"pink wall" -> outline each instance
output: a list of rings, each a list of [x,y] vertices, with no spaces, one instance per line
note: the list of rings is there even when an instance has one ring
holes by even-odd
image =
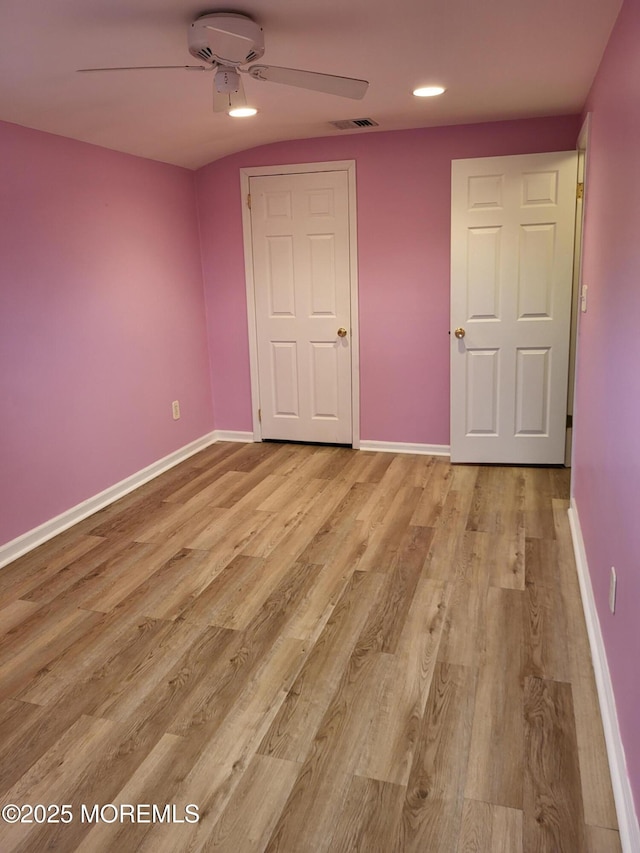
[[[588,311],[580,317],[575,426],[574,494],[582,527],[590,572],[615,694],[617,709],[637,809],[640,813],[640,665],[640,621],[637,616],[640,599],[640,267],[640,167],[638,157],[640,133],[640,1],[626,0],[614,29],[588,101],[587,110],[592,111],[587,180],[583,280],[588,286]],[[613,564],[618,574],[618,598],[615,616],[608,609],[609,571]]]
[[[0,399],[2,403],[0,442],[0,543],[5,543],[212,430],[212,411],[193,172],[0,122]],[[172,421],[171,400],[180,399],[183,419]]]
[[[574,149],[579,123],[578,117],[560,117],[430,129],[351,135],[279,143],[247,151],[210,164],[197,172],[197,180],[216,422],[218,429],[248,430],[252,429],[239,171],[240,167],[346,159],[356,159],[357,180],[361,367],[361,439],[449,445],[449,289],[450,161],[459,158]]]

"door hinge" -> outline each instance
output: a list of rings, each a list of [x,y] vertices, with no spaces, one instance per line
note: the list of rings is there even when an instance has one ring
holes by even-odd
[[[566,418],[566,428],[568,429],[572,428],[572,415],[568,414]]]
[[[262,422],[261,409],[260,407],[258,410],[258,419],[260,423]]]
[[[578,182],[577,185],[577,199],[583,199],[584,195],[584,183],[582,182]]]
[[[247,194],[247,205],[249,209],[250,211],[252,206],[251,203],[251,193]]]

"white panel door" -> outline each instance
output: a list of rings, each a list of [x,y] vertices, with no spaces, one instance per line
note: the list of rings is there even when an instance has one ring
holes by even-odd
[[[263,438],[350,444],[352,439],[350,312],[350,268],[348,179],[346,171],[320,172],[250,177],[253,271],[255,295],[259,390]]]
[[[453,462],[533,464],[559,464],[564,462],[577,166],[576,151],[452,161],[451,314],[451,456]]]

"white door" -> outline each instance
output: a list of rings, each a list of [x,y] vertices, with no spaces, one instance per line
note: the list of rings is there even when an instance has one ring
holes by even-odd
[[[259,393],[263,438],[351,444],[352,436],[351,344],[349,210],[347,171],[321,172],[250,177],[253,272],[255,296]]]
[[[451,460],[457,462],[532,464],[560,464],[564,462],[577,166],[576,151],[452,161],[451,324]]]

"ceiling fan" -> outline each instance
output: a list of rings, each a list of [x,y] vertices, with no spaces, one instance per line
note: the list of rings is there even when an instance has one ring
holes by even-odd
[[[179,69],[214,72],[214,111],[240,115],[252,114],[256,110],[241,112],[248,109],[242,81],[240,74],[247,74],[254,79],[278,83],[354,99],[361,99],[366,92],[369,84],[364,80],[303,70],[251,63],[261,58],[265,51],[263,28],[243,13],[215,12],[200,16],[190,24],[188,36],[188,47],[190,54],[205,64],[170,66],[133,66],[77,69],[81,72],[136,70]]]

